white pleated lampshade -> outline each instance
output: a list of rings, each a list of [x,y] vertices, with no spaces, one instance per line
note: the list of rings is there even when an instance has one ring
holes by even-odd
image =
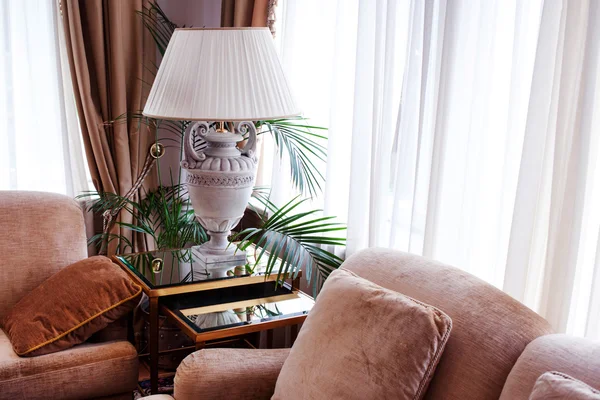
[[[147,116],[160,119],[214,121],[253,121],[296,116],[301,113],[294,100],[280,64],[270,32],[268,28],[235,28],[193,29],[176,29],[170,41],[151,90],[143,112]]]

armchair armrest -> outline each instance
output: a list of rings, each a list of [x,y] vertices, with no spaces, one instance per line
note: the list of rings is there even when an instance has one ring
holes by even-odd
[[[176,400],[187,400],[203,398],[212,399],[270,399],[274,392],[275,384],[282,366],[289,353],[290,349],[204,349],[191,354],[183,360],[177,370],[174,382],[174,396]]]

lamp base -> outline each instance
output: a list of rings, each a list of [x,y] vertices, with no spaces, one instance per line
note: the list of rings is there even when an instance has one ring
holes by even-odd
[[[219,253],[212,249],[205,247],[205,245],[191,247],[192,253],[200,268],[206,269],[210,274],[209,279],[227,277],[227,272],[238,266],[242,266],[246,264],[246,252],[238,249],[234,246],[229,246],[232,248],[224,250]]]

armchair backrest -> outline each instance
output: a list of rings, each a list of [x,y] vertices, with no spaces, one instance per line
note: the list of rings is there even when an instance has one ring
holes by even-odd
[[[66,196],[50,193],[15,191],[0,191],[0,318],[26,294],[63,267],[87,257],[86,238],[82,211],[74,200]]]
[[[552,332],[548,322],[528,308],[496,288],[469,274],[456,268],[422,257],[386,249],[367,249],[348,258],[342,265],[362,277],[382,286],[439,308],[452,318],[453,328],[446,346],[426,394],[426,399],[498,399],[511,369],[527,345],[536,338]]]

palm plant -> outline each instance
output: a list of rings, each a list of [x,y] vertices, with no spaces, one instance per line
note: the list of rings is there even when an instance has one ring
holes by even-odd
[[[331,233],[346,228],[331,221],[333,217],[317,217],[321,210],[299,211],[305,201],[298,197],[278,209],[261,190],[255,192],[254,196],[264,208],[258,211],[261,221],[261,227],[245,229],[233,237],[239,241],[238,248],[245,249],[253,243],[259,248],[256,263],[267,253],[267,274],[273,273],[277,265],[278,280],[285,274],[297,275],[301,267],[305,267],[308,281],[312,282],[315,293],[323,281],[343,260],[320,246],[344,246],[344,237],[329,237]],[[170,187],[159,182],[159,188],[143,194],[138,202],[115,194],[93,192],[85,193],[83,197],[96,196],[90,208],[98,214],[119,206],[134,216],[134,223],[116,222],[122,228],[145,235],[157,249],[178,248],[204,243],[208,238],[203,228],[196,220],[184,185],[180,183],[181,167],[177,172],[177,182],[171,177]],[[293,187],[303,194],[313,197],[321,192],[324,178],[320,170],[326,159],[326,128],[310,125],[304,118],[255,121],[258,134],[270,134],[276,146],[279,157],[288,156]],[[164,55],[170,39],[177,25],[170,21],[158,4],[151,2],[139,12],[143,24],[152,36],[160,53]],[[137,112],[120,116],[108,124],[123,122],[137,118],[139,127],[145,126],[168,133],[169,137],[160,140],[174,142],[166,148],[177,148],[182,159],[183,136],[191,121],[174,121],[150,119]],[[135,250],[135,245],[123,235],[104,233],[90,238],[91,243],[109,242],[118,239],[117,251],[121,253]],[[198,151],[206,145],[200,138],[194,145]],[[158,69],[156,65],[144,66],[153,73]]]
[[[239,240],[238,248],[244,250],[255,244],[256,252],[255,259],[257,264],[266,253],[267,260],[265,273],[270,275],[277,265],[277,282],[282,276],[291,275],[295,276],[302,268],[306,271],[308,283],[312,283],[313,291],[315,296],[319,287],[329,274],[339,267],[344,260],[319,246],[345,246],[345,237],[332,237],[327,234],[346,230],[344,225],[333,222],[336,217],[319,217],[321,210],[297,211],[306,200],[296,197],[279,209],[267,197],[261,196],[260,192],[255,192],[254,197],[265,206],[260,214],[262,224],[258,227],[245,229],[233,236],[233,240]]]
[[[191,244],[201,244],[209,240],[204,229],[196,219],[192,208],[187,198],[187,192],[185,187],[182,183],[169,186],[160,186],[155,190],[145,193],[141,200],[135,201],[110,192],[86,192],[79,196],[81,198],[92,197],[96,198],[90,204],[90,210],[96,213],[101,213],[114,208],[121,208],[135,217],[134,223],[116,222],[117,225],[133,232],[141,233],[146,241],[146,248],[154,247],[158,249],[174,249],[183,248]],[[136,247],[127,236],[108,232],[96,234],[89,239],[89,244],[100,245],[103,241],[107,243],[117,241],[116,250],[117,254],[135,251]],[[149,239],[153,243],[148,243]]]

